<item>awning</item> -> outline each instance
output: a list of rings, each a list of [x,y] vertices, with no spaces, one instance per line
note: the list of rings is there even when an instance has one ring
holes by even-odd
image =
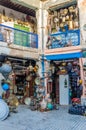
[[[48,59],[46,60],[62,60],[69,59],[78,58],[82,57],[82,52],[77,52],[73,53],[59,54],[48,55],[44,56]]]

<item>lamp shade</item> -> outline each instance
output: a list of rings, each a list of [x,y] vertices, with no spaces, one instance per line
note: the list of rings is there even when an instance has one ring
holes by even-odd
[[[0,70],[2,74],[5,73],[9,73],[13,70],[12,69],[11,65],[7,64],[3,64],[0,69]]]
[[[9,89],[9,85],[5,83],[5,84],[2,85],[3,90],[7,91]]]
[[[3,101],[5,100],[0,99],[0,120],[5,120],[7,117],[9,113],[9,108],[5,102]]]

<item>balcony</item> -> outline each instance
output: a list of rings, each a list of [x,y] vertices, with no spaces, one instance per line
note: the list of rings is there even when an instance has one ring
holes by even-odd
[[[50,35],[50,38],[47,43],[47,48],[50,49],[62,48],[66,47],[75,46],[79,46],[80,44],[80,30],[78,29],[76,30],[69,30],[65,32],[61,32],[53,34]]]
[[[38,35],[33,33],[28,32],[26,31],[28,30],[24,31],[10,27],[0,24],[0,40],[1,42],[5,42],[9,44],[13,44],[26,47],[29,48],[38,48]]]

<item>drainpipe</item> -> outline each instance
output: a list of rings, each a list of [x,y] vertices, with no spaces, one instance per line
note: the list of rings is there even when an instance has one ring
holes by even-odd
[[[43,6],[43,2],[40,4],[42,5],[41,12],[41,20],[42,18],[41,22],[41,26],[42,34],[41,32],[42,38],[42,72],[43,84],[41,85],[45,86],[44,73],[45,68],[44,61],[45,57],[44,59],[44,18],[43,9],[44,11]]]

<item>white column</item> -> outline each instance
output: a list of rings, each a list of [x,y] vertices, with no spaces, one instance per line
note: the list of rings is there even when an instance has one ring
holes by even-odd
[[[82,47],[82,48],[86,48],[86,27],[85,29],[86,21],[86,0],[77,0],[78,4],[79,12],[80,26],[81,42],[80,43]],[[83,70],[83,66],[82,59],[78,60],[80,61],[81,71],[81,77],[83,81],[83,85],[82,83],[83,87],[83,94],[81,98],[81,103],[86,105],[86,94],[85,96],[86,87],[84,83],[84,77]]]
[[[40,7],[36,12],[37,24],[37,28],[38,36],[39,44],[38,42],[39,50],[40,48],[43,53],[43,46],[45,48],[46,47],[47,35],[48,35],[47,32],[47,24],[48,12],[44,7],[44,5],[41,1],[40,3]]]
[[[43,59],[44,52],[45,46],[46,48],[47,36],[47,20],[48,14],[47,10],[44,9],[44,3],[42,2],[40,2],[40,8],[36,11],[37,25],[38,39],[38,47],[41,51],[41,53],[39,57],[40,57],[39,60],[40,58],[40,62],[43,64],[39,67],[41,67],[40,70],[41,70],[40,75],[42,73],[42,77],[43,75],[43,73],[42,72],[46,70],[45,69],[45,62],[44,64],[42,63],[46,61]]]
[[[85,47],[86,49],[86,27],[84,27],[86,24],[86,0],[77,0],[78,2],[79,13],[80,25],[80,29],[81,39],[81,43],[82,47]]]

